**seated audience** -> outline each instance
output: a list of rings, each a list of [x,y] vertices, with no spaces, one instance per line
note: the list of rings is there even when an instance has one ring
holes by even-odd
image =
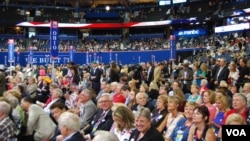
[[[216,137],[212,129],[210,128],[208,124],[209,120],[209,113],[210,115],[208,108],[206,106],[202,105],[202,106],[197,107],[194,109],[193,118],[193,124],[190,129],[187,141],[194,141],[192,140],[200,141],[204,140],[209,141],[216,141]]]
[[[134,128],[134,115],[131,110],[124,106],[118,106],[113,112],[113,117],[114,123],[110,131],[111,133],[115,134],[118,138],[118,139],[122,141],[127,140],[128,140],[131,135],[132,132]]]
[[[246,122],[247,116],[247,99],[245,95],[241,94],[237,93],[239,94],[235,94],[233,95],[232,106],[233,108],[226,113],[223,120],[222,124],[226,124],[225,123],[228,117],[230,117],[231,114],[236,113],[240,114]]]
[[[21,107],[26,111],[28,115],[27,124],[27,130],[26,128],[27,135],[32,135],[35,141],[48,140],[52,138],[55,132],[56,128],[56,126],[48,114],[39,106],[35,104],[33,104],[33,100],[31,98],[25,97],[21,99]]]
[[[16,136],[16,132],[17,132],[14,122],[10,119],[9,115],[11,114],[11,105],[9,104],[5,101],[0,101],[0,140],[3,141],[8,141],[12,139]]]
[[[58,102],[53,103],[50,107],[50,112],[53,118],[55,119],[56,123],[57,124],[58,124],[58,120],[61,114],[67,111],[67,109],[68,109],[64,103]],[[57,125],[54,135],[50,140],[51,141],[56,141],[56,137],[61,134],[60,130],[58,126],[59,125]]]
[[[129,139],[129,141],[154,141],[152,140],[160,141],[164,141],[164,139],[162,135],[159,131],[157,131],[155,127],[151,126],[151,113],[149,109],[144,107],[141,108],[137,110],[139,111],[136,112],[135,123],[136,129],[134,130],[133,131]]]
[[[152,114],[151,121],[153,127],[158,128],[158,127],[162,122],[166,116],[168,112],[167,108],[168,100],[168,96],[166,95],[159,95],[156,102],[156,106]]]
[[[112,96],[108,93],[103,93],[98,100],[98,108],[99,108],[95,116],[94,117],[93,121],[87,125],[82,129],[81,133],[85,135],[84,137],[87,139],[92,139],[95,132],[95,131],[100,130],[104,130],[108,131],[110,130],[113,123],[112,112],[111,108],[112,106]]]
[[[180,104],[180,98],[176,96],[169,96],[168,99],[168,103],[167,108],[168,106],[168,112],[169,112],[161,124],[157,129],[161,132],[165,131],[163,135],[165,139],[165,140],[169,140],[171,135],[176,127],[177,123],[182,119],[184,118],[183,114],[182,113],[178,111],[178,108]]]
[[[58,125],[60,129],[61,135],[60,134],[57,138],[57,141],[63,139],[63,141],[85,141],[85,140],[82,135],[79,131],[80,131],[80,121],[79,117],[75,114],[70,112],[65,112],[61,114],[58,120]]]
[[[146,107],[150,109],[150,111],[153,111],[154,107],[153,104],[152,106],[148,99],[148,95],[147,94],[143,92],[140,92],[136,94],[136,103],[138,104],[133,105],[131,109],[131,110],[136,112],[137,111],[141,108],[144,107]]]
[[[98,130],[100,131],[95,132],[94,137],[92,141],[122,141],[120,140],[119,140],[117,136],[114,134],[110,132],[106,131]]]
[[[176,140],[181,141],[187,141],[190,128],[193,123],[193,118],[192,120],[193,116],[194,110],[197,106],[198,108],[198,104],[194,102],[187,102],[184,109],[184,117],[186,117],[182,119],[177,123],[176,127],[171,135],[169,140],[176,141]]]

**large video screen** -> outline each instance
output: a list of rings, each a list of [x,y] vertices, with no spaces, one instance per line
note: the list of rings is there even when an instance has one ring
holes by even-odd
[[[183,3],[187,2],[187,0],[173,0],[173,4]]]
[[[171,0],[159,0],[159,5],[162,6],[167,5],[171,5]]]

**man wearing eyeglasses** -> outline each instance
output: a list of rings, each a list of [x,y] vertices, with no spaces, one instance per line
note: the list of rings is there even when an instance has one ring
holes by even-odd
[[[93,138],[94,133],[98,130],[102,130],[109,131],[113,123],[112,115],[112,111],[111,108],[113,104],[112,97],[109,93],[103,93],[98,100],[98,108],[99,108],[94,119],[88,127],[82,130],[82,134],[84,134],[84,138],[86,139],[90,139]]]

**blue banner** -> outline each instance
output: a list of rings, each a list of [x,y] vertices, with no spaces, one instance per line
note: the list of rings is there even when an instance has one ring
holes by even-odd
[[[176,58],[176,47],[175,36],[174,35],[170,35],[170,59],[175,60]]]
[[[51,21],[50,24],[50,44],[51,58],[57,58],[58,56],[58,33],[59,35],[58,30],[58,21]]]
[[[73,57],[74,53],[74,48],[75,47],[71,46],[69,48],[69,59],[70,61],[74,61],[74,55]]]
[[[8,62],[14,62],[15,61],[14,54],[14,39],[9,39],[8,42]]]
[[[198,28],[196,29],[184,30],[180,30],[174,31],[174,35],[177,36],[188,36],[192,37],[197,36],[206,35],[207,34],[207,30],[202,28]]]
[[[165,60],[168,62],[171,56],[170,54],[171,50],[160,50],[158,51],[130,51],[118,52],[114,51],[111,53],[116,54],[117,54],[118,58],[118,62],[122,64],[138,64],[138,62],[144,62],[151,61],[153,55],[153,61],[157,62]],[[89,64],[92,60],[92,62],[95,55],[96,59],[101,63],[109,64],[110,62],[110,52],[108,51],[106,52],[75,52],[73,53],[74,59],[74,63],[82,65],[83,64]],[[48,52],[34,52],[33,50],[33,64],[38,65],[42,65],[47,66],[48,64],[52,64],[52,58],[50,58]],[[69,52],[59,52],[58,57],[57,59],[54,59],[54,63],[57,64],[66,64],[68,63],[70,59]],[[175,50],[176,54],[181,56],[184,58],[192,55],[194,50],[192,47],[191,49],[187,49]],[[19,57],[20,55],[20,65],[25,66],[28,62],[29,64],[29,52],[20,52]],[[8,52],[0,52],[0,64],[5,64],[5,56],[7,59]],[[194,48],[197,52],[200,48]],[[92,59],[90,60],[89,61],[90,55]],[[16,54],[14,55],[17,55],[17,51]]]
[[[33,62],[33,47],[30,47],[29,50],[29,57],[28,60],[29,58],[29,63],[32,64]]]

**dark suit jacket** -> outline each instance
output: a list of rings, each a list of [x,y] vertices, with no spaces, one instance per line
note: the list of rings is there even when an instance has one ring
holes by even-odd
[[[64,141],[85,141],[85,139],[84,139],[82,134],[80,132],[76,132],[72,137]]]
[[[80,81],[80,76],[77,74],[76,73],[73,77],[72,83],[78,85]]]
[[[157,129],[151,126],[150,128],[143,137],[139,140],[138,139],[140,132],[136,129],[133,131],[129,139],[129,141],[164,141],[164,139],[162,135],[159,131],[155,130]]]
[[[54,135],[49,141],[56,141],[56,137],[59,135],[61,135],[61,133],[59,127],[57,125]]]
[[[4,91],[6,90],[6,77],[4,73],[5,72],[0,72],[0,96],[2,96]]]
[[[111,108],[106,115],[104,119],[98,126],[96,130],[104,130],[109,131],[113,123],[112,112]],[[88,134],[92,132],[94,126],[98,121],[98,120],[101,116],[103,112],[103,110],[101,109],[99,109],[96,114],[96,116],[95,116],[93,121],[92,121],[90,126],[88,128],[84,129],[85,134]]]
[[[221,68],[218,69],[216,74],[215,77],[217,79],[214,79],[218,81],[218,83],[221,83],[219,82],[223,80],[227,82],[229,73],[229,70],[227,66],[226,66],[221,70],[220,74],[219,71],[220,69]],[[219,74],[219,76],[217,78],[218,72]]]
[[[157,109],[155,107],[155,111],[154,109],[151,121],[151,125],[156,128],[162,123],[165,117],[168,113],[168,111],[169,110],[165,109],[159,113]]]
[[[147,71],[151,71],[146,73],[148,74],[149,72],[149,75],[147,79],[147,83],[149,87],[150,82],[154,79],[154,67],[152,66],[150,70]]]
[[[100,88],[101,84],[100,81],[102,72],[101,71],[99,68],[96,68],[94,72],[94,68],[93,68],[90,73],[90,79],[92,87],[95,91],[97,94],[100,90]]]

